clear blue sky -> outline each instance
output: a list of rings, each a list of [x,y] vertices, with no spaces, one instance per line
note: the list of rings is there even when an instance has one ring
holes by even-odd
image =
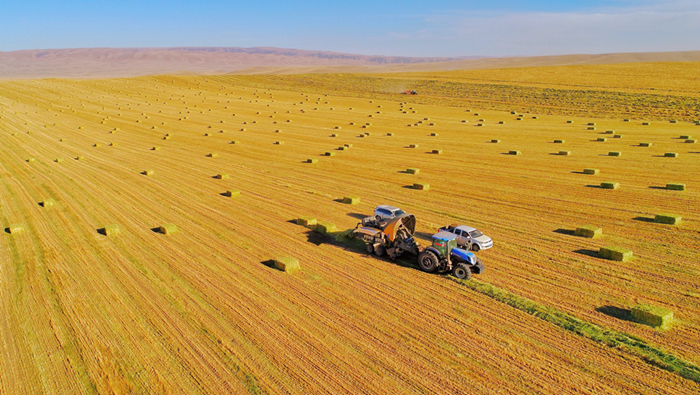
[[[334,51],[373,55],[432,56],[492,56],[700,50],[700,0],[628,0],[460,1],[443,0],[423,1],[306,1],[302,3],[289,1],[174,1],[155,0],[93,1],[3,0],[0,9],[0,51],[90,47],[151,47],[206,46],[247,47],[263,46]]]

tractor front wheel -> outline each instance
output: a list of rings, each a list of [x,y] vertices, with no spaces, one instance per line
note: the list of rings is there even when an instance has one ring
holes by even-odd
[[[464,266],[464,265],[460,263],[454,265],[453,271],[452,273],[456,278],[464,280],[469,280],[471,275],[471,273],[470,269]]]
[[[420,253],[418,258],[420,269],[428,273],[432,273],[436,271],[438,267],[439,261],[437,256],[433,252],[429,251],[424,251]]]
[[[368,254],[372,254],[374,252],[374,248],[372,244],[367,244],[366,246],[366,250]]]

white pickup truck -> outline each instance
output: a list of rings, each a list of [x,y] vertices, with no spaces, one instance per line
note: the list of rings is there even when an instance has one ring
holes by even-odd
[[[456,240],[458,245],[462,248],[471,250],[475,252],[482,250],[491,248],[493,246],[493,242],[491,238],[485,235],[478,230],[469,226],[452,224],[443,227],[438,230],[450,232],[457,236]]]

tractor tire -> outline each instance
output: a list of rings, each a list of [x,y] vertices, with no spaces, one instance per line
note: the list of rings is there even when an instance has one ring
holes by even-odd
[[[469,280],[471,276],[471,272],[470,268],[469,268],[464,265],[460,263],[454,265],[452,273],[454,277],[455,277],[462,280]]]
[[[378,256],[380,257],[384,255],[385,255],[386,251],[385,247],[381,245],[379,245],[374,249],[374,253]]]
[[[471,247],[471,249],[473,252],[477,252],[481,249],[480,248],[479,244],[475,243],[473,243]]]
[[[368,254],[372,254],[374,252],[374,248],[372,244],[367,244],[366,247],[366,251]]]
[[[420,268],[425,272],[430,273],[434,273],[438,268],[439,260],[437,256],[433,252],[429,251],[424,251],[419,254],[418,260]]]

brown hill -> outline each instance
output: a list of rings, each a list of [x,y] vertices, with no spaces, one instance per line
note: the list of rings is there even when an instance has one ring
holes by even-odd
[[[650,62],[700,61],[700,51],[640,53],[617,53],[609,54],[490,58],[468,57],[409,57],[360,55],[334,52],[260,47],[251,48],[191,47],[170,48],[94,48],[31,50],[0,52],[0,78],[13,79],[62,77],[69,78],[91,78],[124,77],[163,74],[263,74],[403,72],[438,71],[542,66],[581,65]]]

